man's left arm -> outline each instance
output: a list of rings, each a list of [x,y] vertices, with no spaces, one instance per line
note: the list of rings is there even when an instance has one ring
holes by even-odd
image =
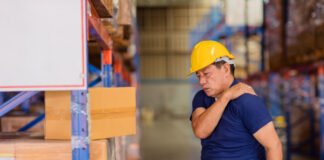
[[[267,160],[282,160],[282,146],[278,136],[275,130],[274,126],[272,122],[270,122],[261,128],[256,132],[253,135],[256,139],[266,150],[266,152]]]
[[[282,158],[282,148],[281,143],[275,130],[274,126],[272,122],[272,118],[268,111],[268,110],[265,104],[261,98],[256,96],[250,95],[246,95],[243,100],[241,107],[239,108],[241,112],[240,113],[242,119],[249,132],[252,133],[255,138],[266,150],[266,152],[267,160],[281,160]]]

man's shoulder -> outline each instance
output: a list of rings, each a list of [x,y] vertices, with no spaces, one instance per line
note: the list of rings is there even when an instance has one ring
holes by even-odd
[[[233,100],[235,104],[237,104],[241,106],[244,106],[249,107],[262,104],[263,105],[264,103],[262,99],[258,96],[250,94],[246,94],[248,93],[241,95],[241,96],[234,100]]]

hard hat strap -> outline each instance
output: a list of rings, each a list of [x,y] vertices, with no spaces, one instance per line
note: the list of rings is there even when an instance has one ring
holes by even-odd
[[[221,57],[215,60],[215,63],[222,61],[224,61],[230,64],[234,64],[234,60],[230,59],[226,56],[222,56],[224,57]]]

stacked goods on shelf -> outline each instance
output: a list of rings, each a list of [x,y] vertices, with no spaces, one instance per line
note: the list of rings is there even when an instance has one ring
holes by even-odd
[[[253,74],[261,71],[261,36],[257,35],[253,35],[249,37],[248,42],[248,49],[249,53],[248,54],[249,58],[249,62],[248,66],[249,74]]]
[[[1,117],[0,118],[0,131],[3,132],[15,132],[17,131],[31,122],[41,115],[41,114],[45,112],[45,110],[43,102],[43,93],[38,93],[38,94],[34,96],[30,99],[24,102],[24,104],[12,110],[8,113]],[[45,122],[41,121],[29,129],[28,130],[28,131],[37,132],[43,132],[44,128],[44,123]],[[6,93],[6,102],[17,94],[10,95],[10,91],[9,93]]]
[[[2,136],[1,138],[6,138],[0,140],[0,159],[4,159],[31,160],[56,160],[61,159],[68,160],[72,160],[72,146],[70,141],[49,140],[37,139],[29,136],[19,137],[16,136],[8,138]],[[94,140],[89,142],[89,150],[90,160],[108,160],[108,149],[107,144],[108,146],[107,140]],[[14,138],[16,139],[9,139]]]
[[[282,36],[282,1],[280,0],[270,0],[266,6],[265,7],[266,12],[265,13],[265,23],[266,27],[265,34],[266,38],[265,43],[265,51],[267,59],[265,59],[266,63],[269,63],[270,69],[277,69],[281,66],[282,66],[283,61]]]
[[[291,66],[303,63],[308,63],[316,61],[324,57],[323,45],[322,44],[324,35],[324,22],[323,18],[324,14],[323,8],[324,4],[323,0],[315,1],[317,0],[303,1],[289,0],[287,5],[288,7],[285,12],[285,14],[283,12],[284,10],[282,6],[283,2],[279,0],[271,0],[266,6],[266,48],[266,53],[269,54],[270,65],[270,69],[278,69],[283,66]],[[286,13],[287,19],[285,23],[283,18]],[[282,25],[285,25],[285,34],[282,26]],[[283,52],[284,46],[286,49],[284,54]]]
[[[236,34],[232,36],[231,37],[231,41],[232,47],[230,50],[230,51],[235,57],[235,77],[240,79],[244,79],[248,76],[247,75],[245,68],[246,64],[245,49],[245,39],[243,34]]]
[[[68,91],[54,92],[46,92],[46,104],[45,109],[46,115],[45,122],[38,124],[31,129],[32,132],[14,132],[7,135],[0,134],[0,159],[20,159],[24,160],[63,159],[72,159],[72,149],[79,148],[75,145],[80,145],[77,137],[77,141],[71,141],[71,107],[76,110],[76,106],[71,105],[71,93]],[[88,116],[89,120],[89,151],[91,160],[108,160],[108,156],[114,155],[116,153],[109,153],[116,144],[109,143],[105,138],[134,134],[136,129],[135,112],[136,108],[135,93],[135,88],[89,88],[89,111]],[[130,18],[124,17],[126,12],[130,13],[129,6],[118,18],[125,18],[120,22],[120,26],[117,26],[115,31],[108,30],[110,44],[109,49],[114,45],[113,49],[119,49],[113,54],[116,57],[122,58],[123,62],[129,64],[133,57],[127,57],[129,51],[127,50],[131,43],[131,37],[133,30]],[[106,29],[114,24],[117,24],[117,13],[118,7],[116,7],[115,0],[87,0],[88,10],[88,17],[99,21],[101,19],[104,24]],[[27,123],[37,116],[28,116],[26,117],[4,117],[0,121],[5,121],[3,126],[6,131],[15,131],[25,125],[22,121]],[[91,30],[88,38],[89,54],[89,59],[93,58],[100,63],[96,65],[99,69],[101,65],[100,53],[102,49],[108,49],[101,47],[94,37],[91,37]],[[121,8],[130,5],[130,1],[135,2],[132,0],[124,0]],[[100,17],[97,17],[91,11],[95,9]],[[130,69],[133,65],[126,65],[126,69],[134,71],[134,69]],[[45,124],[45,132],[43,127],[36,127]],[[101,18],[110,18],[107,22]],[[97,52],[96,56],[92,57],[90,56]],[[34,134],[41,135],[34,138]],[[16,135],[24,135],[19,137]]]
[[[130,0],[119,0],[119,5],[117,17],[117,21],[118,25],[131,25],[131,10],[130,6],[131,8]]]
[[[324,47],[323,43],[324,39],[324,0],[317,0],[316,4],[315,5],[315,9],[314,13],[315,15],[314,22],[313,22],[315,25],[315,43],[316,57],[321,58],[323,58],[324,56]]]
[[[269,55],[270,65],[270,69],[278,69],[284,66],[291,66],[303,63],[309,63],[324,58],[324,54],[322,42],[323,42],[324,26],[324,22],[323,18],[324,14],[323,8],[324,4],[323,0],[315,1],[317,0],[303,1],[290,0],[286,3],[288,7],[285,11],[282,0],[270,0],[266,7],[266,26],[265,35],[266,33],[265,52]],[[287,15],[287,19],[284,23],[284,16]],[[283,47],[285,47],[285,53],[283,53]],[[283,25],[285,25],[283,29]]]
[[[289,64],[293,64],[306,63],[315,60],[314,50],[315,38],[315,31],[314,24],[312,23],[314,16],[314,12],[315,0],[305,1],[301,1],[289,0],[288,9],[288,16],[286,28],[287,32],[286,36],[287,36],[286,40],[287,50],[287,59]]]
[[[119,88],[89,88],[89,139],[100,139],[135,134],[136,130],[135,111],[136,107],[135,94],[135,88],[131,87],[123,87]],[[45,94],[45,108],[46,112],[45,123],[45,139],[62,139],[66,140],[71,138],[71,93],[68,91],[47,91]]]
[[[26,125],[33,120],[39,116],[35,115],[24,115],[22,116],[7,116],[1,117],[1,132],[14,132],[18,131],[18,130]],[[28,131],[32,131],[43,132],[44,130],[44,121],[42,121],[40,122],[28,130]]]
[[[282,112],[285,116],[285,122],[276,118],[274,121],[275,126],[282,129],[286,127],[287,144],[290,144],[288,150],[289,150],[288,154],[299,153],[307,153],[312,156],[316,157],[319,150],[319,136],[315,136],[319,133],[319,119],[320,105],[316,93],[319,88],[315,88],[319,86],[316,82],[317,75],[313,74],[315,68],[310,68],[310,66],[305,66],[312,70],[311,74],[292,69],[283,71],[278,73],[269,73],[250,76],[247,82],[252,85],[258,95],[260,95],[265,101],[269,109],[272,116],[276,116],[276,111],[274,107],[282,109]],[[264,94],[264,91],[269,92]]]
[[[290,132],[289,139],[291,144],[290,149],[302,153],[306,152],[310,153],[319,151],[319,143],[318,145],[315,134],[319,132],[319,126],[316,117],[319,113],[315,106],[319,105],[315,98],[315,75],[308,75],[300,74],[285,78],[284,89],[284,100],[285,102],[284,107],[286,111],[291,116],[288,118],[289,122]],[[298,145],[303,143],[305,145]]]

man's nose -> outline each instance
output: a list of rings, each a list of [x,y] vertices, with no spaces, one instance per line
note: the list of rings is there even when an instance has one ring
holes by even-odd
[[[200,85],[204,85],[206,83],[206,79],[204,77],[200,77],[199,81]]]

